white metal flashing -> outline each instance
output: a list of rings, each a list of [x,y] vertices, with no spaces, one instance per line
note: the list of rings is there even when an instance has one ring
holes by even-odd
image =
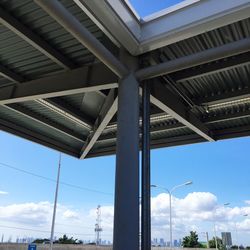
[[[186,39],[211,30],[236,22],[244,19],[250,17],[250,0],[229,0],[225,1],[211,0],[204,0],[176,11],[173,13],[167,14],[156,19],[147,22],[142,25],[140,43],[139,50],[136,54],[141,54],[173,43]]]

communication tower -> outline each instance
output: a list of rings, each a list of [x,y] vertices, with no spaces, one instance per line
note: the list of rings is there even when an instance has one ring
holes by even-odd
[[[96,238],[96,245],[100,245],[101,241],[101,234],[102,230],[101,225],[101,207],[99,204],[97,207],[96,214],[97,212],[97,217],[95,226]]]

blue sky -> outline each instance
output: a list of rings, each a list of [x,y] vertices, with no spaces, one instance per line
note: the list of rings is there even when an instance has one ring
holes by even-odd
[[[242,225],[244,218],[239,215],[250,211],[250,206],[244,202],[250,199],[250,170],[249,157],[250,137],[237,139],[228,140],[211,143],[205,143],[176,147],[152,150],[152,183],[169,188],[189,180],[193,180],[194,184],[175,191],[174,196],[176,207],[176,238],[182,237],[189,229],[193,228],[200,232],[209,230],[212,235],[212,223],[210,219],[203,220],[195,219],[189,227],[184,228],[181,215],[184,211],[179,211],[177,206],[186,206],[189,199],[196,206],[198,193],[205,197],[204,204],[197,204],[204,210],[203,217],[211,207],[218,207],[218,231],[226,229],[232,220]],[[54,182],[42,179],[13,169],[13,167],[46,177],[56,179],[56,174],[59,154],[55,151],[4,132],[0,132],[0,190],[9,193],[0,196],[0,234],[6,232],[6,228],[1,228],[1,225],[32,229],[37,228],[37,224],[41,225],[41,229],[49,231],[51,214],[48,212],[46,221],[42,221],[43,217],[36,218],[32,221],[26,221],[26,217],[17,219],[20,213],[33,213],[42,206],[42,211],[53,204],[55,186]],[[64,231],[72,233],[83,232],[82,237],[89,238],[94,237],[92,228],[95,223],[95,208],[99,203],[103,208],[103,222],[107,221],[105,238],[112,239],[112,222],[108,222],[113,204],[115,161],[114,156],[83,160],[79,160],[63,154],[62,159],[61,181],[82,187],[82,189],[73,188],[65,185],[60,186],[59,198],[58,202],[61,208],[56,231],[60,232]],[[164,237],[163,228],[167,228],[167,217],[157,222],[157,211],[161,209],[167,211],[167,198],[161,190],[154,189],[152,192],[154,212],[153,226],[154,236]],[[241,242],[250,245],[248,238],[250,231],[243,228]],[[9,234],[18,236],[22,235],[22,230],[9,229]],[[226,212],[221,204],[230,202],[231,207]],[[84,222],[79,223],[77,214],[83,215]],[[31,207],[26,211],[24,207],[32,203]],[[9,215],[5,210],[15,211]],[[80,229],[83,223],[87,229]],[[66,229],[60,224],[67,224]],[[227,220],[221,218],[227,216]],[[44,205],[43,201],[49,203]],[[4,215],[1,217],[1,210]],[[84,188],[94,190],[89,191]],[[242,211],[238,211],[242,207]],[[72,225],[72,229],[68,226]]]
[[[177,4],[184,1],[185,0],[153,0],[155,1],[149,0],[129,0],[132,5],[140,17],[144,17],[153,13],[169,7],[173,5]]]
[[[243,205],[244,200],[250,199],[250,175],[248,175],[250,169],[248,152],[250,145],[250,140],[247,136],[246,138],[220,141],[213,143],[202,143],[178,147],[165,148],[156,150],[152,150],[152,183],[162,186],[169,187],[182,183],[188,180],[192,180],[194,185],[178,190],[178,197],[184,197],[188,192],[195,191],[208,191],[217,195],[221,203],[229,202],[234,205]],[[71,188],[66,186],[62,186],[67,202],[77,202],[79,192],[84,194],[87,202],[91,205],[95,205],[98,200],[103,204],[111,204],[113,201],[115,162],[115,156],[101,157],[81,161],[63,154],[62,159],[61,181],[100,191],[105,194],[74,189],[73,194]],[[1,132],[0,137],[0,162],[5,164],[51,178],[55,179],[56,175],[58,160],[58,152],[9,134]],[[49,193],[54,187],[54,183],[46,180],[31,176],[1,165],[1,175],[0,190],[6,189],[9,193],[14,195],[1,197],[1,204],[6,204],[11,202],[38,201],[42,199],[52,199],[54,195]],[[28,193],[30,198],[23,196],[23,192]],[[153,191],[154,195],[159,191]]]

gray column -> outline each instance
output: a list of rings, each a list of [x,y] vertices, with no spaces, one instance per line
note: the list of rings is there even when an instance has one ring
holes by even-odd
[[[142,90],[142,185],[141,189],[142,197],[142,206],[141,210],[142,214],[141,219],[141,250],[151,250],[151,222],[150,199],[151,194],[150,189],[150,133],[150,83],[146,81],[143,83]]]
[[[114,227],[113,250],[139,250],[139,88],[138,83],[132,74],[120,81],[118,92],[118,116],[116,166],[115,195]]]

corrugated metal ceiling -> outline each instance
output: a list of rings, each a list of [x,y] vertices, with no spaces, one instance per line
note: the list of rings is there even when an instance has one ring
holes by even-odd
[[[19,112],[10,107],[0,106],[0,121],[4,120],[43,136],[52,139],[68,148],[72,147],[72,154],[76,156],[80,151],[86,139],[93,131],[94,127],[85,126],[66,115],[50,108],[39,101],[29,101],[15,105],[29,114],[55,125],[56,129],[46,125]],[[2,0],[0,5],[26,26],[63,55],[74,63],[76,67],[95,62],[96,58],[63,28],[31,0]],[[64,69],[6,27],[0,24],[0,63],[14,72],[23,76],[26,80],[40,78],[49,74],[54,74]],[[225,70],[185,80],[180,80],[176,83],[186,96],[195,102],[195,100],[250,88],[250,64],[239,65]],[[245,38],[250,36],[250,18],[233,24],[181,41],[158,50],[159,61],[164,62]],[[167,115],[160,112],[151,116],[151,137],[154,147],[177,144],[188,143],[188,137],[192,142],[204,141],[201,137],[194,134],[192,130],[182,125],[174,119]],[[93,92],[62,97],[58,97],[59,101],[74,110],[78,116],[88,117],[93,126],[106,99],[107,92]],[[205,121],[212,117],[220,117],[224,115],[244,112],[250,109],[250,99],[244,99],[239,103],[231,103],[218,106],[208,105],[208,112],[204,109],[191,109],[196,115]],[[104,131],[90,152],[90,156],[114,152],[116,140],[116,122],[115,117],[112,122]],[[63,5],[97,38],[102,42],[107,40],[101,30],[85,15],[83,11],[70,0],[62,0]],[[250,125],[250,117],[236,117],[232,119],[205,123],[213,131],[219,131],[224,129],[241,127]],[[0,87],[12,81],[0,76]],[[67,135],[58,128],[69,131],[71,135]]]

